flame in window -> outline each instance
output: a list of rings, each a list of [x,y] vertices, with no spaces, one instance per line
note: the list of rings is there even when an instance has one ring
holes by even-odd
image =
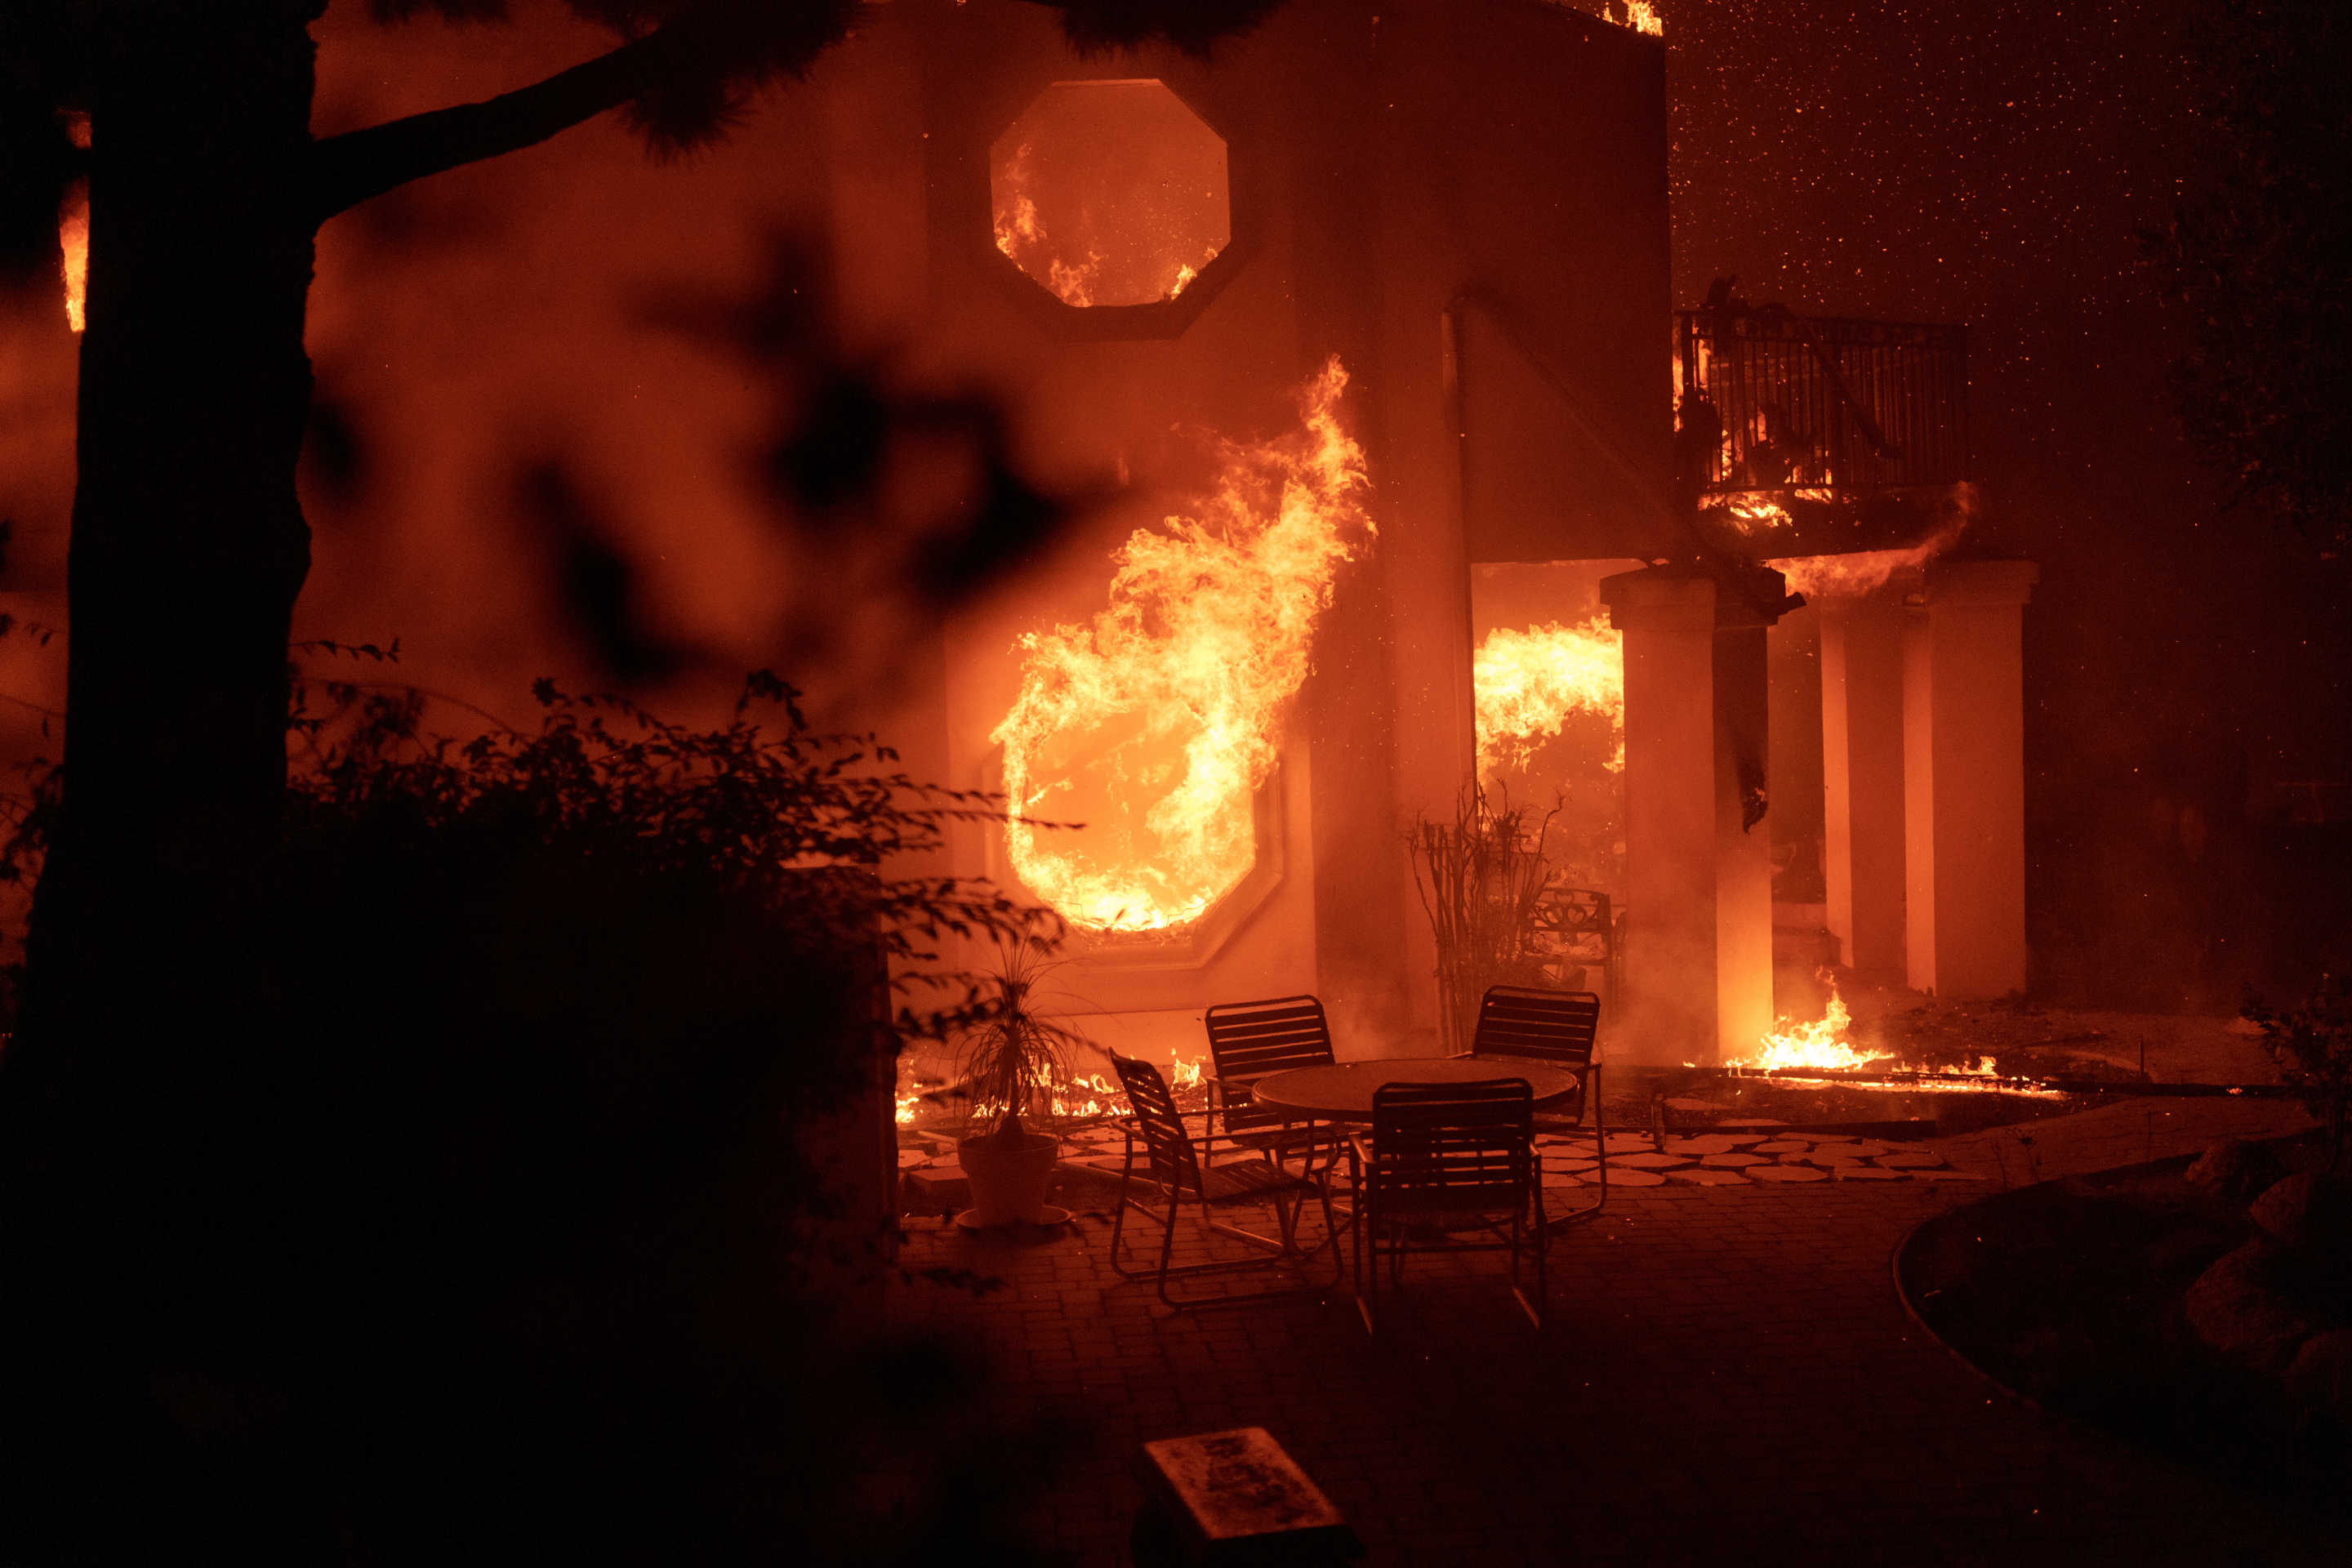
[[[1349,376],[1335,357],[1304,389],[1304,429],[1270,441],[1223,447],[1219,486],[1192,517],[1171,516],[1160,530],[1139,529],[1114,555],[1108,605],[1083,625],[1064,625],[1022,637],[1023,681],[1015,703],[991,737],[1003,746],[1009,860],[1023,882],[1077,926],[1097,931],[1161,931],[1196,920],[1239,883],[1255,862],[1254,797],[1276,768],[1281,721],[1308,671],[1314,631],[1339,569],[1372,535],[1363,451],[1343,426],[1338,406]],[[1084,823],[1084,831],[1037,826],[1037,823]]]

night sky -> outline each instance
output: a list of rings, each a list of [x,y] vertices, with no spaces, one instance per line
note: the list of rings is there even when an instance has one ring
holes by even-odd
[[[1737,273],[1743,296],[1806,310],[1968,323],[1982,543],[2041,561],[2044,578],[2027,614],[2029,757],[2037,957],[2075,973],[2186,966],[2165,933],[2215,901],[2290,905],[2301,895],[2263,868],[2259,819],[2276,809],[2281,781],[2352,778],[2346,694],[2345,563],[2321,562],[2263,521],[2221,514],[2221,484],[2194,462],[2171,423],[2164,372],[2186,337],[2140,264],[2136,231],[2163,224],[2177,195],[2200,179],[2189,0],[2023,4],[2016,0],[1666,0],[1664,14],[1673,108],[1675,298],[1695,304],[1714,277]],[[2159,825],[2187,805],[2214,827],[2210,847],[2192,860]],[[2296,969],[2254,954],[2202,987],[2209,1006],[2240,979]]]

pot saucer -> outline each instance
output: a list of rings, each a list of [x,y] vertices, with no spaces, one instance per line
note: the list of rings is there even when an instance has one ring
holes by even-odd
[[[957,1215],[955,1222],[961,1228],[976,1231],[984,1229],[1023,1231],[1050,1228],[1068,1223],[1071,1217],[1070,1210],[1055,1205],[1046,1205],[1043,1211],[1044,1218],[1036,1223],[1018,1222],[1003,1226],[982,1226],[975,1221],[976,1210],[968,1209]]]

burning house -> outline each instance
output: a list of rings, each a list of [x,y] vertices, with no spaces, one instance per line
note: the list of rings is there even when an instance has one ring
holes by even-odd
[[[2023,983],[2018,616],[2031,566],[1930,560],[1964,520],[1965,359],[1957,330],[1807,321],[1721,298],[1678,319],[1670,314],[1663,49],[1641,30],[1542,0],[1423,5],[1297,5],[1204,62],[1171,51],[1080,57],[1033,6],[898,5],[871,45],[906,133],[920,136],[926,349],[941,363],[1011,388],[1047,470],[1123,479],[1123,500],[1014,589],[941,631],[933,754],[955,785],[1006,791],[1019,820],[965,831],[961,864],[1053,904],[1074,928],[1072,994],[1125,1040],[1192,1054],[1200,1007],[1216,999],[1317,991],[1359,1050],[1379,1054],[1435,1029],[1434,949],[1407,840],[1412,821],[1452,821],[1473,780],[1544,832],[1553,907],[1580,910],[1588,946],[1565,977],[1612,990],[1613,1048],[1638,1060],[1736,1058],[1772,1026],[1774,762],[1768,742],[1768,647],[1782,617],[1815,598],[1822,705],[1798,718],[1798,754],[1818,756],[1826,915],[1846,962],[1951,994],[2001,994]]]

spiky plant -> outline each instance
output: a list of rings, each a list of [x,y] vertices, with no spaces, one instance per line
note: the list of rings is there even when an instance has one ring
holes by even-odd
[[[1491,984],[1526,983],[1538,978],[1540,959],[1534,948],[1537,905],[1545,887],[1547,861],[1543,849],[1552,814],[1538,818],[1474,784],[1461,795],[1452,822],[1418,821],[1410,839],[1417,890],[1431,923],[1437,955],[1441,1040],[1448,1054],[1467,1050],[1480,998]]]
[[[955,1064],[969,1098],[974,1127],[993,1120],[986,1135],[1010,1144],[1024,1139],[1024,1115],[1051,1123],[1055,1098],[1071,1088],[1071,1051],[1094,1042],[1043,1010],[1040,996],[1044,980],[1058,964],[1053,941],[1032,934],[1000,941],[998,966],[986,982],[991,994],[980,1005],[978,1020],[962,1034]]]

